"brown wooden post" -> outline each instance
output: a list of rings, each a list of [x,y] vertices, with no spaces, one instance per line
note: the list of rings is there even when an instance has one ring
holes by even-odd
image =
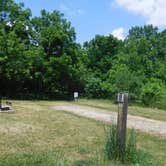
[[[127,124],[127,119],[128,105],[128,95],[126,92],[124,95],[124,101],[122,109],[122,121],[121,136],[121,141],[122,151],[125,152],[126,144],[126,138]]]
[[[119,104],[118,105],[118,109],[117,124],[117,145],[120,153],[124,153],[125,152],[126,144],[126,139],[127,123],[127,119],[128,103],[128,94],[126,93],[122,93],[120,94],[121,99],[118,99]]]

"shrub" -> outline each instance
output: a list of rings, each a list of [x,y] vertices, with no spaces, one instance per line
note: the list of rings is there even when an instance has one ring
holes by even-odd
[[[126,160],[129,162],[133,163],[137,163],[138,161],[138,156],[136,144],[137,143],[136,138],[136,133],[134,129],[132,129],[131,134],[130,132],[128,143],[126,149]]]
[[[149,105],[154,105],[154,104],[158,99],[159,101],[161,96],[162,90],[162,88],[159,82],[149,82],[143,86],[141,94],[141,99],[144,105],[151,106]]]
[[[134,72],[130,71],[130,70],[127,65],[121,64],[123,65],[114,65],[112,69],[107,73],[108,75],[107,82],[109,82],[112,87],[112,91],[114,94],[120,92],[124,91],[125,92],[129,92],[130,96],[130,100],[136,100],[138,97],[140,93],[140,90],[142,86],[143,78],[138,74]]]
[[[134,129],[132,129],[129,135],[129,138],[126,144],[126,148],[124,152],[122,152],[118,145],[117,140],[117,134],[116,125],[111,125],[107,131],[106,138],[105,152],[106,156],[108,159],[109,160],[119,161],[128,165],[133,165],[148,166],[152,166],[161,165],[159,162],[154,160],[152,156],[145,152],[137,149],[136,144],[137,146],[137,138],[136,140],[137,135]]]
[[[85,87],[85,92],[87,97],[92,98],[100,98],[102,97],[102,93],[101,84],[102,82],[100,78],[92,76],[93,77],[90,77],[87,79],[87,83]]]
[[[117,152],[118,154],[117,150],[119,149],[117,149],[116,134],[116,125],[111,125],[111,126],[108,132],[107,131],[106,140],[106,145],[105,149],[106,155],[108,158],[109,159],[117,159],[118,155]]]
[[[166,110],[166,101],[165,103],[166,99],[166,95],[161,95],[160,99],[156,101],[155,106],[160,109]]]

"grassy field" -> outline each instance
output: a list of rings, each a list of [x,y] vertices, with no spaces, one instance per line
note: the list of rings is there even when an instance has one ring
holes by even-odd
[[[140,116],[148,118],[157,120],[166,121],[166,110],[163,110],[155,108],[149,108],[138,106],[129,105],[128,112],[129,114],[133,115]],[[91,100],[85,99],[80,99],[76,102],[74,103],[81,105],[88,106],[96,108],[103,109],[109,111],[113,111],[113,112],[117,111],[117,105],[112,103],[110,100],[104,100],[100,99],[96,100],[92,99]]]
[[[31,165],[33,166],[40,165],[44,166],[51,165],[63,166],[66,165],[86,166],[95,165],[106,165],[120,166],[120,163],[113,161],[108,161],[103,159],[105,140],[105,128],[108,125],[101,122],[80,117],[69,113],[54,111],[52,107],[59,104],[59,102],[37,101],[13,101],[13,108],[15,112],[10,114],[2,113],[0,115],[0,165],[5,166]],[[138,148],[149,153],[149,154],[154,165],[164,165],[166,162],[166,138],[160,138],[160,137],[138,132]],[[110,110],[116,106],[111,104]],[[79,104],[85,104],[83,100]],[[109,108],[109,103],[105,106]],[[97,102],[98,101],[93,101],[92,103]]]

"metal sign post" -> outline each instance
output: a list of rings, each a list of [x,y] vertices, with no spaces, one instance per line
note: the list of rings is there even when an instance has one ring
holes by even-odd
[[[120,152],[125,152],[126,144],[126,138],[127,118],[128,102],[128,93],[118,93],[118,99],[117,97],[118,105],[118,110],[117,125],[117,142]]]

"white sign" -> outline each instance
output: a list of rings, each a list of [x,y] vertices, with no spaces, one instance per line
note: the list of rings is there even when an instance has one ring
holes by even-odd
[[[118,93],[118,97],[117,100],[119,103],[123,103],[124,101],[124,93]]]
[[[74,92],[74,98],[78,98],[78,92]]]
[[[118,93],[117,100],[119,103],[124,103],[124,96],[127,95],[128,97],[128,93]]]

